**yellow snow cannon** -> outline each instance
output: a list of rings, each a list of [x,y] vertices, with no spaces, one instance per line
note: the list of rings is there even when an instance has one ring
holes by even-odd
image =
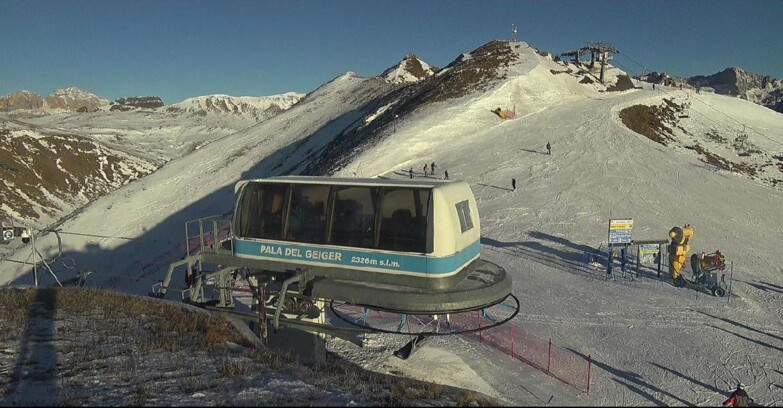
[[[671,243],[668,247],[669,259],[670,260],[669,271],[675,286],[681,287],[685,285],[685,281],[681,276],[680,272],[684,266],[687,259],[686,255],[692,249],[688,242],[693,236],[694,232],[692,227],[687,224],[683,227],[674,227],[668,232],[671,239]]]

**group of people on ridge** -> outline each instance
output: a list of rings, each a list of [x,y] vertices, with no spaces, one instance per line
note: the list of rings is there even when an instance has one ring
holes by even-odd
[[[429,170],[429,174],[434,176],[436,165],[434,161],[430,164],[425,164],[423,168],[423,174],[425,177],[428,173],[428,168]],[[412,179],[413,177],[413,170],[412,166],[409,170],[409,178]],[[444,170],[444,179],[447,180],[449,179],[448,173],[447,169],[445,172]]]

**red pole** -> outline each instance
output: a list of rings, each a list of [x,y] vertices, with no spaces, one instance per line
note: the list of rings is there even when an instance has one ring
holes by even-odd
[[[548,361],[547,372],[550,372],[551,364],[551,357],[552,345],[551,336],[549,340],[549,344]]]
[[[592,361],[591,355],[588,355],[588,367],[587,386],[587,394],[589,397],[590,391],[591,369]]]

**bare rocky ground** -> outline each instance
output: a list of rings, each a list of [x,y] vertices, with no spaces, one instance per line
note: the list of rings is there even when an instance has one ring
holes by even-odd
[[[472,391],[367,371],[332,354],[327,354],[326,364],[303,364],[291,357],[268,349],[247,335],[241,324],[193,307],[108,291],[80,288],[48,289],[20,288],[2,288],[0,292],[0,406],[60,405],[71,406],[436,406],[485,406],[500,405],[499,401]]]

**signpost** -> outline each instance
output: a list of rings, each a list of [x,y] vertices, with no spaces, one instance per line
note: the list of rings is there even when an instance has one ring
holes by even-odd
[[[614,244],[631,244],[632,242],[633,219],[610,219],[609,227],[608,242],[611,247]]]
[[[610,275],[612,274],[614,259],[614,252],[613,247],[618,246],[622,247],[621,254],[621,269],[624,273],[627,259],[627,254],[626,247],[632,244],[633,240],[632,234],[633,230],[633,218],[625,218],[623,219],[610,219],[608,234],[608,245],[610,250],[609,259],[607,266],[607,274]]]

